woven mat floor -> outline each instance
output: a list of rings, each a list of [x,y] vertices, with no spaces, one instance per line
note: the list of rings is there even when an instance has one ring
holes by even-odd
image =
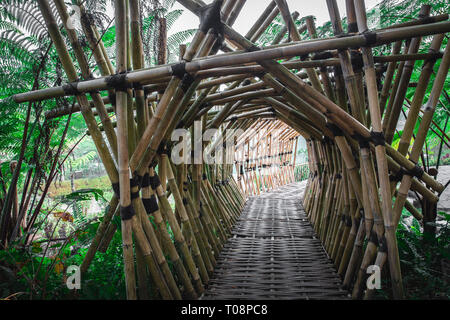
[[[213,276],[210,280],[208,288],[202,299],[207,300],[220,299],[257,300],[280,299],[346,299],[346,293],[339,288],[341,281],[309,222],[301,205],[299,194],[299,184],[292,184],[257,197],[253,197],[248,200],[241,216],[233,230],[232,238],[227,242],[220,256]]]

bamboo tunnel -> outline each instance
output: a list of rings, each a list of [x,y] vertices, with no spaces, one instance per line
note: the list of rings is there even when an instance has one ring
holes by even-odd
[[[448,15],[433,16],[429,6],[423,6],[420,16],[409,22],[383,29],[369,30],[364,0],[346,0],[348,30],[344,30],[335,0],[326,0],[335,36],[328,38],[318,38],[313,17],[305,17],[306,24],[298,29],[294,23],[301,15],[297,12],[291,13],[285,0],[273,0],[244,37],[231,28],[246,1],[216,0],[208,6],[200,0],[177,0],[200,18],[200,26],[189,46],[182,49],[179,63],[165,64],[164,54],[158,58],[160,65],[149,68],[144,65],[138,0],[115,0],[116,50],[114,71],[94,25],[82,25],[101,76],[94,79],[75,31],[57,25],[49,0],[39,0],[39,6],[68,79],[65,85],[18,94],[13,98],[19,103],[73,96],[77,102],[72,108],[57,108],[47,112],[46,118],[51,119],[77,112],[82,112],[90,137],[94,140],[115,194],[82,266],[82,272],[87,272],[96,251],[107,247],[116,228],[111,222],[113,215],[121,216],[127,299],[149,299],[149,286],[155,286],[156,299],[196,299],[202,295],[215,269],[219,255],[248,199],[293,183],[304,177],[307,182],[302,204],[313,227],[347,289],[355,299],[370,298],[374,293],[364,287],[368,266],[374,264],[386,269],[394,299],[404,299],[401,271],[395,234],[403,209],[410,211],[416,220],[426,219],[406,198],[408,191],[413,190],[432,203],[436,203],[444,187],[418,164],[423,145],[448,72],[450,55],[448,47],[442,48],[443,39],[450,30]],[[399,147],[391,145],[411,80],[411,71],[417,61],[423,61],[423,72],[415,86]],[[260,37],[279,14],[286,25],[267,48],[256,46]],[[299,163],[300,138],[304,138],[308,163],[300,167]],[[67,21],[67,10],[62,0],[53,0],[62,21]],[[373,47],[388,46],[392,54],[375,56]],[[421,50],[422,38],[433,39],[428,51]],[[432,87],[431,96],[424,98],[429,83]],[[419,124],[419,129],[413,140],[413,131]],[[69,53],[72,49],[75,54],[75,61]],[[422,104],[425,108],[419,119]]]

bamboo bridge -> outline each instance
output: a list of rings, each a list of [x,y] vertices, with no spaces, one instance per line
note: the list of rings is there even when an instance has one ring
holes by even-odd
[[[232,232],[232,238],[226,243],[218,260],[215,272],[210,281],[204,299],[244,299],[248,300],[281,299],[346,299],[346,292],[340,288],[341,281],[308,220],[299,200],[300,189],[299,184],[291,184],[259,196],[251,197],[248,201]]]
[[[32,91],[14,96],[16,103],[75,97],[74,103],[48,112],[47,119],[81,112],[109,177],[114,195],[81,267],[81,272],[86,273],[97,251],[106,249],[117,228],[110,222],[115,215],[121,217],[127,299],[149,299],[152,287],[157,299],[346,299],[349,293],[355,299],[374,297],[374,291],[366,288],[367,268],[373,264],[385,269],[393,298],[402,299],[404,295],[396,235],[396,230],[404,207],[419,221],[433,221],[433,212],[419,212],[405,199],[409,189],[414,190],[430,203],[436,203],[444,187],[417,164],[449,69],[450,55],[448,44],[441,53],[444,36],[450,31],[448,15],[433,15],[429,6],[423,5],[419,18],[389,28],[368,30],[364,0],[346,0],[347,25],[344,29],[336,0],[327,0],[334,36],[329,38],[318,38],[313,18],[307,16],[299,30],[294,22],[300,14],[291,13],[285,0],[273,0],[245,36],[232,28],[246,0],[216,0],[208,6],[200,0],[177,0],[200,18],[200,26],[189,46],[180,47],[181,62],[146,68],[143,57],[139,0],[115,0],[116,51],[114,67],[107,54],[99,33],[84,7],[80,6],[83,33],[101,75],[94,76],[77,32],[66,24],[69,16],[63,0],[38,0],[39,6],[69,82],[65,85]],[[399,145],[392,144],[415,62],[423,60],[423,70],[416,84]],[[306,139],[309,176],[303,197],[295,182],[295,165],[300,135]],[[269,45],[260,48],[255,44],[279,13],[286,26]],[[184,130],[189,132],[191,150],[178,149],[172,133]],[[391,55],[375,56],[373,48],[390,47]],[[425,36],[433,38],[427,52],[420,51]],[[201,160],[176,163],[177,156]],[[201,161],[206,150],[216,162]],[[205,133],[216,128],[213,139],[205,139]],[[429,83],[432,87],[431,95],[424,97]]]

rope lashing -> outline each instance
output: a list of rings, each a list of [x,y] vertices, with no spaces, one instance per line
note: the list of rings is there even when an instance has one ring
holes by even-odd
[[[385,137],[383,132],[379,132],[371,131],[371,140],[374,144],[376,146],[384,146],[386,142]]]
[[[75,96],[80,94],[80,93],[77,87],[78,87],[78,85],[79,81],[73,81],[75,82],[71,82],[63,86],[63,90],[65,95],[68,96]]]
[[[122,72],[124,73],[120,73],[106,77],[105,81],[108,87],[111,88],[115,89],[117,91],[121,91],[125,92],[129,89],[133,88],[133,85],[127,82],[127,72]]]
[[[211,4],[203,7],[200,15],[200,23],[199,30],[206,34],[211,28],[214,34],[216,35],[218,39],[224,39],[224,26],[221,20],[221,7],[223,1],[219,0],[220,1],[215,1]]]
[[[368,47],[372,46],[372,45],[376,44],[377,40],[377,34],[374,32],[370,31],[366,31],[362,33],[366,41],[365,45]]]
[[[154,176],[150,176],[149,178],[150,182],[150,185],[153,190],[156,190],[161,184],[161,182],[158,175],[155,174]]]
[[[159,210],[159,207],[156,198],[157,197],[153,194],[150,198],[143,198],[142,201],[146,211],[149,215]]]
[[[124,221],[131,220],[135,215],[135,211],[132,205],[130,205],[126,207],[120,207],[120,211],[121,219]]]
[[[355,134],[351,137],[357,141],[361,149],[369,149],[370,147],[370,140],[358,134]]]
[[[339,127],[332,123],[328,122],[327,124],[326,122],[326,128],[328,128],[332,133],[335,137],[345,136],[342,130]]]
[[[135,199],[139,197],[140,181],[141,180],[139,177],[135,176],[135,177],[130,179],[130,193],[131,199]],[[120,199],[120,185],[117,181],[117,183],[112,184],[112,188],[117,198]],[[133,192],[132,189],[136,187],[138,187],[138,191],[137,192]]]

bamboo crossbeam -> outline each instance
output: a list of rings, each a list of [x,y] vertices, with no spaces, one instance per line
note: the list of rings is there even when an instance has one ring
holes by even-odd
[[[329,39],[308,43],[302,43],[286,46],[281,48],[261,50],[249,53],[236,54],[231,56],[213,56],[202,61],[198,61],[186,62],[185,67],[186,71],[190,73],[194,73],[199,71],[218,67],[243,64],[255,61],[274,59],[298,56],[320,51],[338,49],[349,47],[358,47],[366,45],[368,41],[364,35],[355,35],[343,38]],[[450,22],[440,22],[431,24],[400,28],[392,30],[381,31],[376,33],[376,40],[371,45],[375,46],[389,43],[413,36],[424,36],[442,33],[450,32]],[[124,84],[129,85],[142,82],[169,76],[173,75],[172,66],[168,65],[145,70],[135,71],[129,72],[120,79]],[[34,91],[28,93],[18,94],[14,96],[14,100],[18,103],[43,100],[67,95],[67,89],[62,86]],[[75,84],[77,91],[81,93],[88,92],[94,90],[106,90],[110,88],[108,84],[108,78],[98,78],[98,79],[82,81]]]
[[[199,72],[197,76],[200,78],[211,77],[215,75],[222,75],[230,74],[230,77],[223,77],[201,83],[198,87],[198,90],[217,85],[247,78],[264,70],[264,68],[251,64],[246,67],[238,67],[216,68]],[[396,62],[414,60],[428,60],[433,61],[442,58],[443,53],[439,52],[432,52],[428,53],[406,54],[395,54],[388,56],[374,56],[374,62],[379,63]],[[331,58],[331,59],[307,61],[297,61],[283,62],[282,64],[290,69],[296,69],[312,67],[317,67],[334,66],[339,65],[338,59]],[[76,103],[73,107],[63,107],[54,109],[46,112],[44,116],[48,119],[52,119],[81,111],[80,110],[80,105]],[[152,102],[156,101],[158,94],[154,93],[146,97],[148,102]],[[101,101],[106,105],[111,103],[109,97],[103,97]],[[89,100],[90,107],[94,107],[93,101]],[[170,79],[166,78],[162,80],[167,84]],[[144,91],[151,88],[147,86],[144,86]],[[304,74],[300,76],[304,78],[308,75]],[[113,110],[108,108],[107,111],[110,112]]]

